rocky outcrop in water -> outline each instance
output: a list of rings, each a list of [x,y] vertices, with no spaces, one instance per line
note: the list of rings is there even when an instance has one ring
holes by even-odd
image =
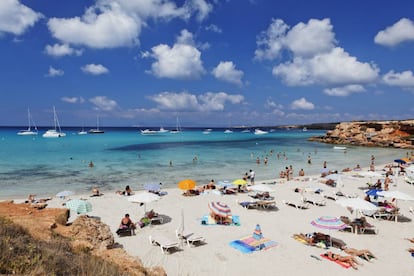
[[[372,121],[350,122],[345,122],[337,124],[334,130],[327,131],[325,136],[313,137],[308,140],[322,142],[326,143],[346,145],[371,146],[388,147],[414,149],[414,120],[405,120],[403,121]]]

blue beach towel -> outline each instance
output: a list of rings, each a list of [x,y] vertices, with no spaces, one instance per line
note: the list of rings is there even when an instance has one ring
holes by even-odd
[[[256,249],[256,248],[245,243],[239,240],[235,240],[231,242],[230,241],[229,245],[234,248],[242,252],[243,253],[249,254],[257,250]]]

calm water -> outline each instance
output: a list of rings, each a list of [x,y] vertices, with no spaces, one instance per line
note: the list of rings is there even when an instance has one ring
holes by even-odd
[[[242,133],[238,130],[226,135],[223,129],[215,129],[209,134],[203,134],[201,129],[184,129],[183,133],[158,135],[140,135],[138,128],[106,128],[105,134],[87,135],[77,135],[78,129],[64,129],[67,137],[55,139],[46,139],[41,136],[45,130],[41,130],[38,136],[16,136],[17,128],[0,128],[0,198],[26,197],[30,193],[35,193],[40,196],[51,196],[62,190],[70,190],[80,193],[88,193],[94,185],[104,191],[109,190],[122,189],[129,184],[133,190],[140,190],[145,183],[162,182],[164,187],[174,187],[180,179],[191,178],[202,184],[208,183],[210,179],[221,180],[233,180],[239,178],[250,169],[256,170],[257,180],[276,179],[285,166],[292,165],[296,175],[301,167],[308,174],[319,173],[326,159],[329,168],[340,170],[345,167],[354,167],[358,162],[362,166],[370,166],[370,155],[375,155],[378,164],[389,162],[396,158],[405,156],[406,151],[393,149],[354,147],[348,147],[347,153],[333,149],[332,145],[306,141],[309,136],[323,135],[326,131],[277,130],[264,135],[255,135],[251,133]],[[267,167],[263,163],[263,159],[266,155],[269,160]],[[307,164],[308,155],[312,156],[312,165]],[[261,164],[256,164],[257,156],[262,160]],[[90,160],[94,163],[93,169],[88,166]]]

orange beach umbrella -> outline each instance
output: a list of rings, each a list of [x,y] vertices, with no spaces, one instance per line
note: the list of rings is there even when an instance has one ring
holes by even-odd
[[[195,188],[196,184],[196,182],[194,180],[190,179],[183,179],[185,180],[181,180],[178,184],[178,188],[182,190],[190,190]]]

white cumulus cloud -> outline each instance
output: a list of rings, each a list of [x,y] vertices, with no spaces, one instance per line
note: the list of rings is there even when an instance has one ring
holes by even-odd
[[[47,23],[49,30],[55,38],[65,43],[79,45],[83,45],[93,48],[104,48],[127,47],[139,44],[139,37],[143,28],[149,24],[149,19],[160,20],[170,20],[174,18],[180,18],[187,20],[194,15],[198,21],[204,20],[210,14],[214,7],[205,0],[187,0],[181,7],[177,7],[175,1],[167,0],[97,0],[95,5],[88,7],[83,15],[70,18],[51,18]]]
[[[85,101],[86,100],[82,97],[69,97],[66,96],[61,98],[61,100],[64,102],[72,104],[80,103],[84,103]]]
[[[11,33],[15,35],[20,35],[24,33],[28,28],[33,26],[33,25],[44,16],[42,14],[34,11],[28,7],[22,4],[17,0],[0,0],[0,33]]]
[[[78,56],[82,55],[83,51],[81,50],[77,50],[71,47],[67,44],[59,44],[57,43],[53,45],[46,45],[45,49],[45,53],[48,55],[56,57],[67,56],[74,55]]]
[[[88,64],[82,67],[81,66],[81,70],[85,73],[94,75],[98,75],[105,74],[109,73],[109,70],[104,66],[100,64]]]
[[[64,75],[64,71],[60,69],[57,69],[51,66],[49,66],[49,68],[48,72],[46,76],[49,77],[57,77],[62,76]]]
[[[391,70],[383,76],[383,81],[388,85],[392,86],[396,86],[404,88],[414,88],[414,77],[413,72],[409,70],[398,73]]]
[[[141,56],[146,57],[150,57],[156,60],[152,65],[150,73],[160,78],[183,79],[194,79],[198,78],[205,73],[201,58],[201,53],[194,45],[192,34],[185,30],[183,30],[178,38],[176,43],[171,47],[164,44],[157,45],[150,50],[153,52],[146,52]]]
[[[342,48],[336,46],[335,34],[330,19],[326,18],[321,20],[315,19],[311,19],[306,23],[301,22],[292,27],[288,26],[283,20],[279,19],[273,20],[268,29],[259,36],[257,42],[258,47],[255,53],[255,58],[261,60],[267,59],[272,60],[279,57],[283,59],[282,52],[286,51],[286,56],[285,61],[275,66],[272,71],[273,75],[282,79],[284,83],[290,86],[300,86],[317,85],[340,86],[373,82],[378,76],[378,69],[375,65],[365,62],[358,61],[356,57],[352,56]]]
[[[340,96],[345,97],[343,96],[348,96],[353,93],[357,93],[364,92],[365,90],[365,88],[361,85],[355,84],[351,85],[353,84],[349,85],[348,85],[341,87],[330,88],[324,89],[324,93],[330,96]]]
[[[165,92],[152,96],[150,96],[149,99],[157,103],[159,109],[163,110],[186,111],[220,111],[224,110],[226,102],[233,104],[240,104],[245,98],[241,95],[234,95],[228,94],[224,92],[214,93],[210,92],[200,95],[191,94],[187,92],[176,93],[174,92]]]
[[[91,103],[95,105],[95,109],[105,111],[110,111],[115,110],[118,106],[117,102],[105,96],[97,96],[90,99],[89,100]]]
[[[313,103],[309,102],[303,97],[301,98],[296,100],[291,103],[291,109],[298,110],[296,109],[313,110],[315,106],[314,105]]]
[[[229,61],[221,61],[212,71],[212,73],[217,79],[236,84],[236,85],[241,86],[243,85],[242,80],[243,75],[244,75],[243,71],[239,70],[236,69],[236,67],[233,62]]]
[[[406,41],[414,41],[414,22],[407,18],[402,18],[393,25],[388,27],[384,30],[379,31],[374,39],[375,43],[385,46],[391,47],[399,44]]]

